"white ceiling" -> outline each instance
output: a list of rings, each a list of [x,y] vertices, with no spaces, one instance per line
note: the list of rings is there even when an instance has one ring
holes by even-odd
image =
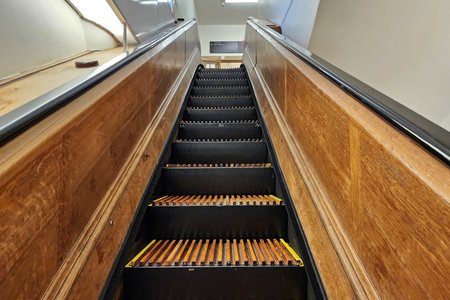
[[[220,0],[195,0],[195,6],[196,10],[197,18],[199,25],[244,25],[248,17],[252,16],[256,17],[257,11],[258,3],[228,3],[223,6]]]

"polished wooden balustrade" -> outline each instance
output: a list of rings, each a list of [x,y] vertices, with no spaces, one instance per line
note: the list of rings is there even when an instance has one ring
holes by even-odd
[[[199,52],[197,27],[194,23],[188,30],[178,32],[70,103],[47,117],[1,147],[0,152],[0,219],[1,227],[0,268],[0,298],[7,299],[47,297],[59,298],[94,299],[98,297],[119,250],[141,197],[172,127],[189,84],[196,67],[201,60]]]
[[[249,71],[261,109],[304,230],[327,293],[331,298],[436,299],[450,298],[450,206],[450,169],[405,135],[328,80],[265,34],[247,24],[246,35],[246,45],[243,60]]]

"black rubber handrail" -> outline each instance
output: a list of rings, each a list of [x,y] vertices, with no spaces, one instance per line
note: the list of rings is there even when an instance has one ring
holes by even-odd
[[[124,53],[114,58],[98,68],[90,74],[84,75],[72,80],[53,90],[36,98],[12,111],[0,117],[0,145],[3,144],[44,117],[70,102],[78,96],[82,94],[134,60],[157,46],[170,37],[179,32],[187,30],[196,23],[195,18],[180,24],[172,27],[159,33],[155,38],[145,43],[138,45],[134,50],[129,53]]]
[[[409,136],[446,164],[450,166],[450,132],[441,127],[396,101],[366,84],[340,69],[317,56],[284,36],[264,25],[259,23],[255,18],[250,17],[247,22],[253,29],[261,31],[268,35],[278,43],[337,85],[346,92],[357,99],[397,128]]]

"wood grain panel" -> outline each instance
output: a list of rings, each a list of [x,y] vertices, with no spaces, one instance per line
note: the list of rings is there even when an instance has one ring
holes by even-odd
[[[257,37],[256,30],[249,26],[246,26],[245,37],[245,48],[248,48],[248,54],[250,57],[252,62],[256,62],[257,60],[257,51],[256,53],[257,47],[257,43],[256,39]],[[249,65],[246,66],[249,67]]]
[[[378,279],[375,283],[382,297],[406,298],[413,297],[435,299],[444,299],[450,297],[450,286],[446,283],[450,282],[450,210],[448,204],[431,190],[425,186],[392,156],[387,153],[380,144],[376,143],[367,133],[362,133],[361,138],[361,193],[363,200],[362,228],[361,233],[363,242],[358,245],[365,267],[372,277]]]
[[[122,180],[118,179],[126,165],[129,170],[130,159],[135,165],[142,158],[133,156],[133,151],[141,141],[144,133],[150,125],[155,123],[155,114],[160,108],[169,91],[173,90],[174,82],[182,70],[187,70],[185,33],[179,33],[131,63],[77,99],[32,127],[16,138],[0,148],[1,175],[0,192],[0,231],[2,238],[0,249],[0,298],[29,298],[41,296],[53,278],[52,286],[47,295],[57,295],[64,285],[73,281],[73,270],[79,271],[81,256],[86,260],[91,253],[86,238],[95,238],[100,232],[91,231],[98,225],[93,219],[108,206],[112,189]],[[156,142],[160,143],[160,138],[154,137]],[[59,276],[54,277],[59,267]],[[112,264],[109,255],[107,263]],[[85,289],[90,282],[85,282]],[[135,209],[127,207],[123,210]],[[182,101],[177,98],[176,103]],[[102,288],[96,285],[97,290]]]
[[[285,100],[286,70],[285,59],[279,55],[273,46],[264,39],[261,35],[257,35],[257,58],[256,62],[264,77],[264,79],[271,88],[270,90],[276,100],[278,105],[283,113],[285,110]]]
[[[349,125],[348,120],[336,104],[327,99],[326,95],[317,90],[307,78],[288,62],[287,67],[287,82],[286,86],[287,102],[285,117],[287,123],[313,165],[318,176],[323,180],[334,206],[343,217],[343,221],[347,229],[351,230],[352,212],[350,198],[350,176]]]
[[[397,299],[410,298],[448,299],[450,295],[448,284],[450,277],[450,183],[450,169],[410,139],[276,43],[262,33],[258,33],[256,53],[265,53],[263,57],[272,61],[286,59],[286,102],[284,111],[279,104],[280,84],[274,82],[269,63],[261,62],[261,56],[254,70],[249,68],[255,86],[261,85],[257,92],[262,111],[272,138],[299,215],[327,292],[333,298],[348,298],[348,294],[339,290],[329,273],[335,273],[335,268],[326,264],[324,258],[337,259],[356,297]],[[291,177],[303,179],[306,192],[303,197],[309,198],[316,210],[304,213],[304,207],[295,194]],[[312,229],[317,224],[311,216],[319,218],[326,233],[322,237],[327,241],[319,248]],[[247,46],[244,56],[244,61],[251,55]],[[270,46],[276,51],[269,57],[267,50]]]
[[[180,85],[178,91],[166,109],[159,123],[155,124],[152,129],[151,143],[146,143],[146,147],[142,153],[141,160],[130,178],[126,187],[118,192],[119,199],[115,208],[110,218],[113,222],[113,225],[108,225],[102,229],[98,240],[90,256],[78,277],[75,283],[67,295],[69,299],[93,299],[98,298],[99,294],[109,272],[122,244],[129,225],[133,217],[149,178],[154,170],[160,154],[171,130],[175,119],[180,109],[180,105],[188,88],[192,74],[188,71]]]
[[[187,30],[185,34],[186,44],[186,60],[189,59],[194,52],[197,48],[199,43],[198,36],[198,30],[196,25],[194,26],[193,26],[188,30]]]
[[[0,230],[2,238],[1,242],[0,269],[0,291],[3,299],[12,299],[16,295],[23,294],[35,295],[43,292],[43,287],[35,284],[26,284],[20,285],[19,283],[32,274],[37,279],[41,278],[49,280],[52,274],[46,274],[46,270],[55,268],[62,261],[64,252],[68,250],[68,244],[64,242],[64,231],[60,224],[61,204],[58,199],[64,198],[63,182],[59,179],[65,177],[63,163],[65,155],[61,145],[55,145],[49,152],[41,154],[36,161],[31,162],[26,167],[28,177],[18,176],[2,186],[0,196],[2,207],[0,211]],[[44,243],[51,238],[54,242],[51,246]],[[21,188],[17,188],[17,179],[22,183]],[[54,259],[45,260],[48,254]]]
[[[72,171],[69,175],[70,195],[76,195],[73,199],[73,204],[66,206],[70,213],[70,239],[72,243],[78,236],[95,209],[131,150],[129,145],[133,145],[140,136],[146,125],[152,117],[154,112],[152,98],[145,92],[140,91],[146,86],[140,79],[141,75],[145,78],[145,67],[140,67],[137,71],[127,78],[104,97],[104,101],[100,101],[78,120],[64,136],[64,145],[71,154],[67,162],[67,168]],[[78,201],[78,199],[92,199],[89,201]],[[154,84],[150,79],[147,84]],[[113,114],[116,118],[110,118]]]

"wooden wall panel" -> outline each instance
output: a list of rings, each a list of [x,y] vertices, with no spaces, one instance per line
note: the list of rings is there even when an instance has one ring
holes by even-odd
[[[131,63],[74,101],[35,125],[15,139],[0,148],[1,175],[0,192],[0,233],[2,237],[0,249],[0,298],[34,298],[43,294],[53,278],[52,284],[47,292],[48,297],[66,295],[86,260],[93,254],[88,245],[95,245],[107,218],[112,213],[119,195],[111,196],[120,184],[125,184],[133,172],[133,166],[142,158],[136,156],[136,149],[143,149],[143,136],[161,117],[154,114],[166,112],[161,108],[171,103],[173,108],[182,103],[182,98],[167,97],[168,93],[179,87],[183,92],[187,84],[185,78],[190,76],[188,69],[199,62],[196,55],[198,48],[193,49],[187,65],[185,33],[181,32],[166,41]],[[118,206],[114,216],[124,216],[123,221],[129,223],[136,208],[136,198],[127,201],[135,206]],[[109,268],[97,271],[104,281],[120,244],[112,244],[116,252],[106,252],[103,263]],[[161,137],[146,136],[146,143],[156,143],[151,155],[156,156],[162,150]],[[83,283],[85,289],[98,292],[102,288],[98,279],[95,283],[87,281]],[[122,240],[128,225],[122,222],[120,236],[116,230],[116,241]],[[139,178],[139,191],[144,189],[148,175],[148,171],[143,178]],[[154,160],[142,159],[147,171],[153,168]],[[172,111],[167,117],[166,122],[174,121],[175,116]]]
[[[287,98],[285,116],[287,124],[292,130],[294,136],[301,145],[314,166],[319,166],[314,170],[324,182],[328,192],[335,207],[343,217],[343,222],[347,224],[346,228],[351,229],[352,213],[350,198],[350,153],[349,124],[348,120],[339,108],[328,99],[326,95],[315,89],[311,82],[302,74],[296,71],[292,65],[288,63],[286,88]]]
[[[195,27],[192,27],[187,31],[185,35],[186,41],[186,59],[188,59],[194,52],[198,47],[199,49],[199,38],[197,26],[193,26]]]
[[[284,112],[285,108],[285,67],[286,67],[284,58],[278,54],[274,47],[259,35],[257,35],[257,52],[258,54],[256,62],[263,75],[266,82],[271,87],[271,91],[280,109]]]
[[[259,101],[290,189],[294,191],[293,198],[328,294],[333,298],[347,298],[346,293],[335,290],[337,277],[329,276],[336,270],[323,262],[328,258],[334,258],[329,252],[334,252],[356,296],[360,298],[385,298],[389,299],[420,298],[442,299],[449,298],[450,264],[450,169],[428,153],[414,142],[279,45],[262,33],[258,33],[256,51],[246,46],[244,60],[249,62],[250,50],[259,53],[256,68],[249,68],[254,82],[263,86],[257,92]],[[319,247],[313,229],[314,217],[304,213],[305,197],[310,199],[317,210],[309,212],[320,219],[328,235],[329,243],[322,245],[333,247],[325,251]],[[300,174],[307,190],[301,201],[290,177]],[[283,59],[286,66],[284,74],[279,72]],[[293,161],[298,173],[290,167]],[[281,133],[283,138],[273,137]],[[282,92],[283,81],[285,88]]]
[[[1,207],[0,214],[1,245],[0,268],[0,293],[3,299],[13,299],[22,294],[34,295],[42,293],[42,287],[33,283],[32,277],[36,280],[50,280],[52,275],[47,270],[54,270],[62,261],[65,253],[68,249],[68,245],[64,241],[65,230],[61,225],[61,210],[64,206],[58,200],[64,197],[64,188],[63,181],[59,179],[64,177],[63,163],[65,156],[63,148],[59,145],[55,145],[47,152],[41,153],[36,160],[23,167],[28,170],[27,177],[22,179],[22,187],[18,188],[15,178],[4,184],[0,190]],[[52,244],[47,243],[48,239],[54,240]],[[49,257],[53,259],[45,259]]]
[[[449,267],[450,263],[450,211],[448,203],[427,187],[403,165],[385,151],[381,145],[375,142],[367,133],[362,133],[360,142],[361,160],[361,185],[360,195],[362,199],[363,209],[361,224],[361,241],[358,246],[365,267],[372,277],[378,279],[375,283],[382,297],[408,298],[413,296],[418,298],[443,299],[450,295],[450,288],[448,284],[450,277]]]
[[[248,48],[248,54],[250,57],[252,62],[256,63],[257,59],[257,51],[256,53],[257,47],[257,43],[256,39],[257,37],[256,30],[249,26],[246,27],[245,36],[245,48]],[[246,66],[249,67],[249,65]]]
[[[109,272],[122,244],[130,223],[133,217],[147,183],[157,163],[161,152],[173,126],[173,122],[178,113],[193,74],[187,72],[182,81],[176,95],[165,111],[164,115],[158,123],[154,125],[150,144],[148,144],[142,153],[140,161],[128,183],[120,193],[119,199],[110,219],[113,223],[103,228],[95,247],[70,290],[66,291],[68,299],[94,299],[98,298]]]
[[[151,85],[155,82],[151,79],[144,84],[140,78],[150,79],[145,75],[146,68],[142,65],[138,70],[115,87],[99,102],[87,112],[64,135],[63,143],[70,155],[67,161],[67,169],[72,171],[68,174],[69,194],[72,202],[65,209],[70,212],[70,221],[68,225],[70,244],[78,237],[121,167],[131,150],[129,146],[136,143],[146,125],[153,116],[155,103],[160,101],[141,91],[146,84]],[[81,199],[90,199],[90,201],[78,201]],[[163,90],[167,91],[167,86],[163,86]],[[116,118],[110,118],[113,114]]]

